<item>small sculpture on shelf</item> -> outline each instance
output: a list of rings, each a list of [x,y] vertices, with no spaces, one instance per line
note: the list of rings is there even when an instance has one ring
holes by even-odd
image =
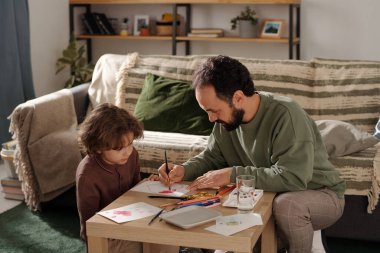
[[[237,28],[237,25],[239,25],[239,33],[240,37],[245,38],[249,38],[256,37],[257,35],[257,30],[258,18],[256,17],[256,13],[254,9],[252,9],[248,6],[246,6],[245,10],[241,11],[240,15],[237,16],[232,19],[231,20],[231,29],[233,30]]]
[[[129,24],[128,26],[128,18],[124,18],[122,21],[122,22],[120,26],[120,35],[122,36],[126,36],[130,35],[128,33]]]

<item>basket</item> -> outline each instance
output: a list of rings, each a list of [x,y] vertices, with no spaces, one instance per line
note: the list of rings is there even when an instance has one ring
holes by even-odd
[[[172,35],[173,29],[173,27],[172,22],[157,22],[156,27],[156,35],[159,36],[168,36]],[[177,33],[178,35],[180,30],[179,28],[180,22],[177,22]]]

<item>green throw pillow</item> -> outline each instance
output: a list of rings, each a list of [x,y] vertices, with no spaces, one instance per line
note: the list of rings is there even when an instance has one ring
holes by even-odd
[[[148,73],[145,78],[143,89],[137,101],[134,113],[137,119],[143,122],[145,130],[182,133],[200,135],[208,135],[212,132],[213,123],[209,122],[207,114],[199,106],[196,100],[194,91],[189,82],[165,78],[163,77]]]

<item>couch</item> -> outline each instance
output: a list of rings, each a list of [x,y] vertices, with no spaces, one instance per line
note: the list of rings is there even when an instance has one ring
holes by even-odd
[[[330,155],[330,159],[347,183],[347,189],[345,193],[346,207],[343,216],[336,224],[325,231],[328,236],[376,241],[380,241],[380,207],[377,207],[380,191],[380,145],[371,138],[380,113],[380,62],[322,59],[318,58],[310,61],[284,60],[266,60],[238,58],[249,70],[258,90],[289,96],[296,100],[309,114],[313,119],[320,122],[321,132],[325,131],[324,139]],[[91,84],[84,84],[69,90],[62,90],[38,98],[19,105],[10,116],[11,122],[10,128],[18,142],[16,154],[16,163],[28,206],[33,210],[38,210],[41,202],[51,200],[75,184],[75,169],[80,160],[81,155],[76,143],[76,133],[78,124],[83,121],[88,111],[100,103],[111,102],[134,114],[148,73],[166,78],[183,82],[191,82],[194,69],[208,57],[204,56],[183,56],[141,55],[133,53],[126,55],[114,55],[108,54],[101,57],[96,64]],[[167,150],[168,158],[172,163],[180,163],[201,152],[207,143],[208,136],[184,131],[174,132],[154,130],[154,123],[153,130],[145,129],[143,139],[135,142],[135,147],[139,150],[142,173],[154,173],[162,163],[164,150]],[[336,120],[332,122],[345,122],[350,127],[331,130],[325,120]],[[344,144],[347,134],[352,134],[354,141],[350,136]],[[356,132],[349,133],[353,127]]]

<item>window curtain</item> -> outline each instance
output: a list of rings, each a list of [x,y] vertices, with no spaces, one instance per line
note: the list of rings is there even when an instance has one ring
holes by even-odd
[[[7,118],[17,105],[35,97],[33,85],[30,54],[30,42],[29,19],[28,0],[1,0],[0,3],[0,143],[3,143],[11,139],[9,128],[10,122]]]

